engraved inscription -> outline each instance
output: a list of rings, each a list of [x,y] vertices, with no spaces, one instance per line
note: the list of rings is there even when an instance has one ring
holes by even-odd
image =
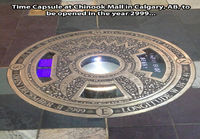
[[[108,117],[108,116],[112,115],[113,111],[111,108],[107,107],[101,107],[96,110],[97,115],[104,117]]]
[[[185,52],[171,43],[156,37],[139,33],[126,31],[112,30],[89,30],[87,31],[75,32],[58,35],[44,40],[29,47],[16,56],[11,63],[8,70],[8,79],[11,86],[20,97],[26,101],[37,107],[54,112],[66,115],[93,118],[105,118],[132,115],[148,111],[164,105],[174,100],[183,94],[191,85],[194,79],[195,72],[193,62]],[[82,67],[84,61],[86,65],[96,61],[97,66],[102,66],[102,62],[111,62],[119,66],[114,71],[103,74],[85,72]],[[45,55],[50,52],[54,53],[54,56]],[[110,58],[105,61],[105,57]],[[85,60],[90,58],[90,61]]]
[[[178,63],[183,65],[187,65],[191,63],[191,60],[190,59],[180,58],[182,59],[178,59],[177,62]]]
[[[10,66],[10,69],[13,70],[20,70],[24,68],[24,65],[22,64],[14,64]]]

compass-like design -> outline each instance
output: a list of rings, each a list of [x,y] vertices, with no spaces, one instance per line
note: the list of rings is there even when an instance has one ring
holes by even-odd
[[[114,30],[88,30],[63,34],[43,40],[29,47],[17,55],[11,63],[8,72],[8,79],[11,86],[22,99],[40,108],[54,112],[72,116],[76,116],[93,118],[116,117],[128,115],[132,115],[148,111],[169,103],[184,93],[191,85],[194,79],[195,72],[193,63],[187,54],[182,50],[176,46],[164,40],[149,35],[133,32]]]

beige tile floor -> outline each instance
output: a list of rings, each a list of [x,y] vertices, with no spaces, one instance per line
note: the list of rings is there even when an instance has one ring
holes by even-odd
[[[0,131],[0,139],[106,139],[106,132],[104,128],[58,128],[56,129],[41,129],[38,133],[38,130],[18,130],[4,131]],[[38,138],[37,136],[38,134]]]
[[[196,77],[194,82],[193,83],[192,87],[195,88],[200,88],[200,61],[196,61],[194,62],[196,69]]]
[[[36,139],[37,135],[37,130],[16,130],[12,131],[0,131],[0,139]]]
[[[40,130],[39,134],[39,138],[37,139],[106,139],[106,133],[104,128],[64,128],[62,129],[44,129]]]

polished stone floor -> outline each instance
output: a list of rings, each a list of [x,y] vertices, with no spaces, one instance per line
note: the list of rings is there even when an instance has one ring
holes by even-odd
[[[200,45],[200,12],[198,0],[194,0],[194,4],[185,0],[181,1],[195,6],[192,10],[184,11],[163,11],[158,13],[158,16],[152,17],[95,17],[47,17],[37,13],[36,16],[29,11],[17,10],[13,11],[10,6],[11,0],[1,0],[0,3],[0,86],[0,139],[37,139],[58,139],[56,138],[70,139],[74,138],[77,139],[82,138],[101,139],[105,138],[114,139],[198,139],[200,138],[200,100]],[[140,32],[156,36],[171,42],[177,45],[189,55],[195,63],[196,69],[196,80],[192,86],[183,96],[171,103],[155,110],[145,113],[132,116],[108,119],[108,121],[104,119],[96,119],[71,117],[53,113],[39,109],[25,102],[16,95],[9,86],[6,77],[7,69],[12,59],[21,51],[32,44],[36,42],[54,35],[74,31],[88,30],[89,29],[116,29]],[[38,3],[47,4],[62,3],[58,0],[16,0],[16,3],[27,4]],[[160,0],[156,4],[175,3],[175,0]],[[107,2],[104,0],[97,0],[96,3]],[[120,4],[121,0],[115,1]],[[126,2],[137,2],[134,0]],[[147,2],[147,0],[142,1]]]

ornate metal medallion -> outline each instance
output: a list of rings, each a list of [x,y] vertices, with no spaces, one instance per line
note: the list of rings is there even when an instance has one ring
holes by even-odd
[[[74,32],[55,36],[41,41],[29,47],[16,56],[10,65],[8,72],[8,79],[11,86],[21,98],[34,105],[40,108],[54,112],[72,116],[88,117],[93,118],[116,117],[136,114],[148,111],[169,103],[184,93],[191,85],[194,79],[195,72],[193,62],[185,52],[176,46],[164,40],[151,36],[139,33],[133,32],[114,30],[87,30],[89,31]]]

